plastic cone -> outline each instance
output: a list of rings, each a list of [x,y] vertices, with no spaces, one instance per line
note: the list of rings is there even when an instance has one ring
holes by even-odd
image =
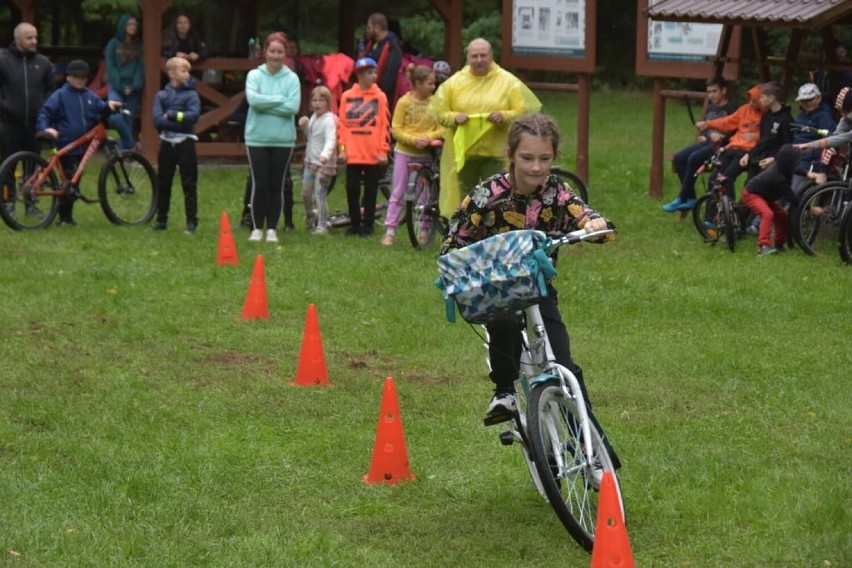
[[[315,385],[328,385],[329,383],[316,309],[314,304],[309,304],[305,324],[301,349],[295,381],[289,384],[302,386]]]
[[[257,255],[247,295],[244,304],[241,316],[241,319],[268,319],[268,307],[265,280],[264,259],[262,255]]]
[[[598,515],[595,532],[595,538],[591,562],[591,568],[635,568],[635,565],[614,481],[611,472],[607,471],[603,475],[599,497]]]
[[[363,477],[363,481],[368,484],[385,483],[394,484],[404,480],[412,480],[416,477],[410,471],[406,447],[395,386],[392,378],[388,377],[385,382],[373,453],[369,473]]]
[[[239,264],[238,257],[227,213],[223,211],[220,218],[220,226],[218,246],[217,265],[235,265]]]

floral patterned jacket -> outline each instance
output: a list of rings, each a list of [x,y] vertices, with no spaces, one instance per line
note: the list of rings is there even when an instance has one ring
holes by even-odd
[[[588,220],[603,217],[600,213],[587,206],[568,185],[555,175],[550,175],[544,185],[535,192],[525,196],[514,193],[507,173],[500,173],[485,180],[474,188],[464,199],[450,221],[441,249],[440,254],[463,247],[491,236],[512,230],[527,229],[539,230],[549,235],[554,236],[582,228]],[[614,239],[615,233],[610,233],[606,240]],[[609,227],[615,227],[608,222]]]

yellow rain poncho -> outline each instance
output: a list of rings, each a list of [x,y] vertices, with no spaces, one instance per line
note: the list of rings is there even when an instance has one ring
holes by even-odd
[[[449,218],[455,212],[463,197],[471,188],[459,188],[457,173],[463,167],[466,156],[493,157],[500,158],[506,156],[508,130],[513,120],[524,114],[539,111],[542,105],[534,93],[516,77],[493,62],[490,70],[485,76],[477,76],[470,72],[470,67],[466,66],[443,83],[431,98],[429,111],[444,128],[444,148],[441,160],[441,184],[439,208],[442,216]],[[501,112],[504,120],[497,125],[486,120],[492,112]],[[454,118],[460,113],[466,113],[469,119],[464,125],[457,125]]]

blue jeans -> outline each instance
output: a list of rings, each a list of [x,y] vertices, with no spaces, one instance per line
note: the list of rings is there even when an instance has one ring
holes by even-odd
[[[716,147],[714,143],[710,142],[699,143],[697,142],[678,151],[673,157],[673,165],[681,183],[681,189],[679,195],[680,199],[684,201],[695,198],[695,173],[702,164],[714,154]]]
[[[138,114],[141,102],[140,94],[135,92],[128,96],[123,95],[110,86],[108,93],[108,101],[118,101],[123,104],[123,108],[129,111],[129,115],[117,113],[111,115],[108,120],[109,126],[118,132],[120,140],[120,148],[124,150],[131,149],[135,146],[132,130],[134,117]]]

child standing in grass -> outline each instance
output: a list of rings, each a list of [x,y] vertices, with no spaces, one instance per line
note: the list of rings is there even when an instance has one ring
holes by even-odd
[[[305,208],[307,229],[317,235],[327,235],[328,212],[327,195],[330,184],[337,172],[335,145],[337,140],[337,124],[335,115],[330,112],[332,104],[332,95],[328,88],[321,85],[313,89],[309,100],[314,114],[309,118],[304,116],[299,119],[299,126],[306,133],[307,139],[303,172],[302,196]]]
[[[194,133],[195,125],[200,115],[200,101],[190,74],[191,65],[188,60],[182,57],[172,57],[166,63],[165,67],[170,83],[155,96],[152,112],[154,125],[160,133],[159,137],[161,141],[158,156],[158,183],[157,220],[151,229],[161,231],[167,228],[172,186],[175,170],[179,167],[184,196],[186,223],[185,233],[190,234],[195,232],[198,224],[197,211],[197,193],[198,163],[195,144],[197,137]]]
[[[388,163],[389,139],[389,110],[387,98],[376,84],[377,74],[375,60],[366,57],[357,60],[355,66],[358,82],[342,94],[339,111],[339,160],[346,163],[346,185],[348,208],[351,224],[347,231],[347,235],[358,235],[365,238],[373,234],[377,193],[383,166]],[[360,194],[362,181],[364,186],[363,215],[362,219]]]
[[[394,165],[392,189],[385,224],[386,232],[380,243],[385,246],[392,246],[395,241],[395,230],[398,225],[409,174],[408,167],[410,162],[428,162],[430,143],[441,136],[442,128],[428,112],[429,101],[435,89],[436,77],[431,67],[421,66],[410,66],[406,71],[413,90],[400,97],[394,112],[392,123],[392,134],[396,141],[394,156]]]

